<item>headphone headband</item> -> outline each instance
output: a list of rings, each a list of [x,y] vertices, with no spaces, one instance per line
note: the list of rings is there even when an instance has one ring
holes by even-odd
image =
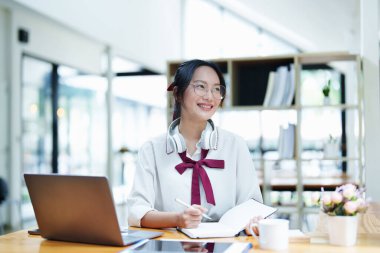
[[[180,153],[184,152],[187,148],[186,147],[186,143],[183,137],[179,132],[180,131],[175,131],[180,122],[180,118],[175,119],[169,126],[167,134],[166,143],[166,153],[169,154],[175,152]],[[208,126],[206,126],[202,133],[200,142],[203,149],[208,149],[217,150],[218,142],[218,132],[216,127],[211,119],[207,121],[211,128],[210,130]]]

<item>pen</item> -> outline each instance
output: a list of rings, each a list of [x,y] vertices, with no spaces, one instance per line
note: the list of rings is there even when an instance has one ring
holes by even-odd
[[[192,207],[188,204],[177,198],[175,198],[175,201],[180,204],[188,208]],[[208,214],[202,213],[202,216],[207,219],[212,220],[212,218],[207,215]]]

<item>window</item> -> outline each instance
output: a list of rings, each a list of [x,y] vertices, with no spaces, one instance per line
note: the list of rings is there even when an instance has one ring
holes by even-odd
[[[106,105],[105,100],[106,84],[104,78],[97,76],[89,76],[81,73],[77,70],[24,55],[22,61],[22,172],[27,173],[48,173],[57,172],[66,174],[105,175],[106,169],[107,152],[106,133]],[[34,219],[32,207],[24,182],[22,182],[22,195],[21,216],[24,223]]]
[[[77,70],[63,66],[60,66],[58,70],[60,78],[59,87],[58,110],[57,109],[58,121],[59,145],[58,172],[65,174],[102,175],[106,175],[107,149],[107,125],[106,96],[107,84],[105,78],[99,76],[85,75],[78,72]]]
[[[113,149],[116,155],[114,166],[114,172],[116,176],[118,184],[125,185],[130,188],[132,184],[128,180],[132,179],[134,174],[136,154],[141,146],[150,139],[166,132],[166,88],[167,84],[165,75],[148,75],[146,76],[122,76],[114,78],[113,85],[114,108],[113,109]]]

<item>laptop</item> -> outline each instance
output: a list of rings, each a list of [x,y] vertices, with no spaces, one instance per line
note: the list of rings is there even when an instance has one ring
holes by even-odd
[[[126,246],[137,242],[146,239],[154,238],[162,235],[162,232],[131,230],[121,232],[118,220],[111,191],[106,177],[90,176],[58,175],[59,174],[24,174],[26,185],[28,189],[34,211],[41,236],[47,239],[54,240],[86,243],[117,246]]]

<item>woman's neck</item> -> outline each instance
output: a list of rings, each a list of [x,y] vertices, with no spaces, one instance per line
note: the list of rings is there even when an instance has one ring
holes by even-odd
[[[181,134],[184,138],[186,142],[187,149],[190,154],[194,153],[196,149],[196,143],[198,142],[201,137],[201,135],[206,126],[207,122],[207,121],[200,122],[196,122],[191,120],[187,120],[186,118],[181,118],[179,125],[179,130]]]

